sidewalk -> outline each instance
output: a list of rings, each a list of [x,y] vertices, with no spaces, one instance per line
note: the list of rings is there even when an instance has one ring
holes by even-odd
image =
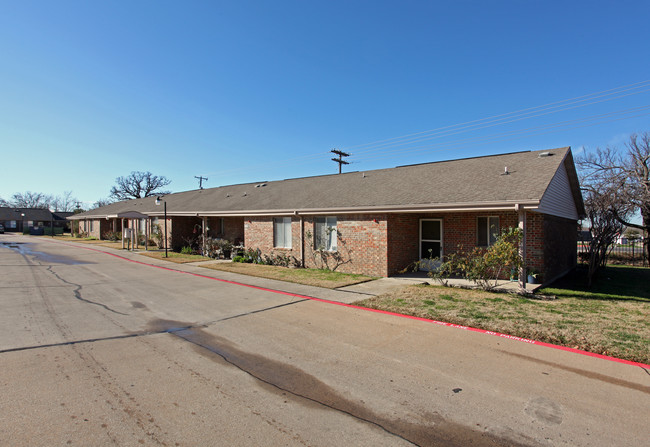
[[[226,260],[205,260],[181,264],[155,258],[143,256],[144,250],[130,251],[116,249],[99,245],[92,245],[71,241],[65,241],[91,250],[100,251],[134,261],[143,264],[148,264],[155,267],[178,271],[225,281],[230,281],[254,287],[276,290],[292,294],[302,295],[349,304],[369,297],[391,292],[405,286],[422,284],[439,285],[436,281],[429,277],[426,272],[412,272],[343,287],[335,289],[330,289],[282,281],[205,268],[201,267],[202,265],[232,261]],[[518,293],[519,283],[511,281],[499,281],[496,292]],[[463,279],[451,279],[447,281],[452,287],[471,288],[477,288],[476,284]],[[527,284],[527,291],[533,293],[539,285]]]

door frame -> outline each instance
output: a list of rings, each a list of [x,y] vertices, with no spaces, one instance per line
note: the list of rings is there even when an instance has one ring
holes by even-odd
[[[442,259],[444,252],[444,220],[441,218],[419,218],[419,234],[418,247],[420,266],[420,270],[430,271],[438,268],[441,262],[439,261],[433,264],[429,262],[429,258],[423,258],[422,247],[422,242],[440,242],[440,258]],[[440,240],[435,240],[431,239],[423,240],[422,235],[422,223],[426,221],[436,221],[440,222]]]

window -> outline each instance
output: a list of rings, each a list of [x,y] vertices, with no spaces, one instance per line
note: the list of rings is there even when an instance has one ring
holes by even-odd
[[[17,221],[13,220],[11,221],[9,221],[8,228],[15,229],[17,228]]]
[[[281,217],[277,218],[274,218],[273,224],[274,234],[274,247],[279,248],[291,248],[292,245],[291,240],[291,217]]]
[[[480,246],[490,246],[494,244],[500,233],[499,222],[499,217],[489,216],[491,217],[478,217],[477,224],[478,228],[477,229],[478,238],[477,245]]]
[[[442,219],[420,219],[420,259],[433,259],[442,257]]]
[[[89,222],[89,232],[93,232],[94,222],[95,221],[91,220]]]
[[[320,250],[333,251],[337,250],[337,217],[316,217],[314,224],[314,233],[315,249]]]

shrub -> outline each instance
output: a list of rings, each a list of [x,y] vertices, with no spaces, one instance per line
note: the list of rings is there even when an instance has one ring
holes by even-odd
[[[473,282],[485,290],[491,290],[497,286],[497,281],[513,270],[518,271],[523,265],[523,261],[519,255],[519,243],[522,237],[521,231],[517,228],[509,228],[502,231],[494,244],[486,249],[477,247],[470,252],[465,252],[460,245],[458,252],[447,256],[445,260],[437,270],[429,273],[431,277],[446,285],[446,279],[457,275]]]
[[[152,227],[151,235],[150,235],[153,240],[155,243],[150,245],[155,245],[159,248],[161,249],[165,247],[164,242],[164,233],[161,228],[162,227],[158,224],[154,224]]]
[[[193,251],[191,247],[189,246],[184,246],[183,248],[182,246],[180,253],[183,254],[189,255],[193,253]]]
[[[208,237],[205,241],[205,251],[204,255],[213,258],[230,258],[233,248],[233,244],[226,239],[216,238],[212,238]]]
[[[102,239],[110,241],[120,241],[122,238],[121,232],[115,231],[116,232],[111,231],[107,231],[102,235]]]

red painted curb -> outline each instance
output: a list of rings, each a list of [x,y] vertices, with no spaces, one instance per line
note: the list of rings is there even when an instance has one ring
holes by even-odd
[[[490,335],[535,345],[547,347],[606,360],[640,367],[646,369],[650,369],[650,365],[626,360],[604,355],[567,347],[523,338],[481,329],[413,316],[375,309],[369,308],[313,297],[272,289],[222,279],[151,264],[140,261],[133,260],[119,255],[88,247],[84,247],[74,246],[64,242],[56,242],[61,244],[89,250],[101,253],[134,263],[148,266],[174,272],[186,274],[193,276],[245,287],[314,301],[393,316],[431,323],[443,326],[455,328]]]

